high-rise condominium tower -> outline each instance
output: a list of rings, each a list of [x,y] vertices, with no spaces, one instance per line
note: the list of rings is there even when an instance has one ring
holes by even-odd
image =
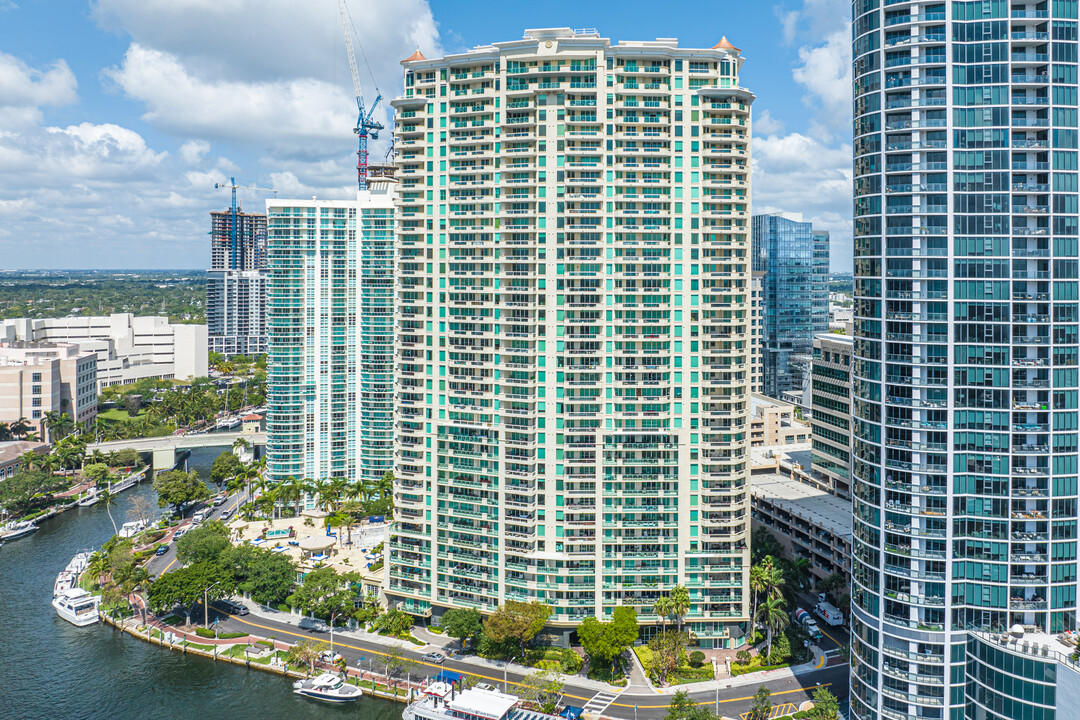
[[[612,44],[594,31],[528,30],[523,38],[429,61],[417,52],[405,62],[405,95],[394,102],[399,170],[395,435],[396,511],[387,594],[411,612],[441,614],[445,608],[469,606],[488,612],[507,600],[537,600],[551,606],[551,626],[568,629],[587,615],[603,616],[626,604],[650,615],[653,599],[682,583],[692,596],[686,623],[706,645],[732,645],[748,615],[746,580],[748,559],[747,432],[750,372],[749,170],[751,93],[739,86],[740,52],[724,39],[711,49],[681,49],[674,39]]]
[[[359,192],[356,200],[335,201],[267,199],[269,280],[268,303],[269,395],[267,409],[267,465],[270,478],[376,480],[392,467],[392,436],[393,200],[395,185],[390,168],[370,168],[368,190]]]
[[[264,214],[247,213],[231,210],[211,213],[211,268],[208,273],[206,307],[209,350],[227,355],[266,353],[266,218]]]
[[[999,649],[986,649],[983,634],[1016,629],[1037,646],[1058,644],[1034,637],[1075,627],[1077,598],[1078,251],[1077,244],[1077,2],[943,2],[856,0],[854,6],[855,301],[853,461],[852,714],[854,718],[1052,718],[1054,695],[1032,690],[1035,666]]]
[[[763,273],[761,305],[762,338],[761,359],[763,393],[778,398],[790,390],[801,393],[809,379],[813,353],[813,339],[816,334],[828,330],[829,234],[822,231],[814,231],[811,223],[789,218],[779,214],[765,214],[752,217],[753,269],[755,273]]]

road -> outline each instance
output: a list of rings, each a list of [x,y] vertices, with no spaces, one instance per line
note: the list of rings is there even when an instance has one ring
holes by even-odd
[[[722,715],[737,718],[748,711],[759,684],[770,689],[774,706],[792,703],[782,714],[790,714],[820,686],[828,687],[842,702],[848,695],[848,666],[839,656],[838,646],[849,641],[843,629],[822,626],[825,636],[820,643],[828,661],[820,669],[794,677],[782,671],[762,673],[760,683],[695,692],[692,685],[685,686],[695,701]],[[589,710],[622,720],[658,720],[667,714],[670,696],[636,687],[600,694],[590,687],[575,685],[572,677],[565,681],[564,704],[586,706]],[[294,624],[262,617],[231,615],[212,609],[210,613],[218,619],[218,629],[222,632],[245,632],[290,642],[311,636],[328,643],[330,634],[302,631]],[[425,676],[435,675],[441,668],[459,672],[498,686],[520,682],[524,676],[511,670],[505,672],[472,662],[468,658],[448,659],[441,665],[421,660],[422,655],[437,648],[428,646],[417,650],[405,649],[402,654],[416,663],[416,672]],[[334,649],[343,655],[350,666],[379,671],[378,657],[386,654],[386,645],[337,634],[334,639]],[[150,558],[146,568],[155,577],[176,566],[175,543],[170,543],[168,553]],[[214,510],[209,519],[217,519],[225,509],[235,511],[239,504],[239,493],[229,497],[225,504]]]
[[[775,677],[779,672],[763,673],[761,684],[772,690],[774,705],[791,702],[796,706],[808,698],[819,685],[827,686],[841,699],[847,696],[848,669],[846,664],[830,664],[822,669],[796,677]],[[625,690],[601,711],[604,716],[629,720],[657,720],[667,714],[670,697],[636,687]],[[296,625],[262,617],[219,614],[219,630],[225,632],[245,632],[286,641],[310,637],[329,642],[329,633],[301,631]],[[448,659],[442,665],[421,661],[421,656],[434,648],[429,646],[416,650],[406,649],[401,653],[416,663],[416,672],[425,676],[435,675],[441,668],[463,673],[497,686],[522,681],[522,675],[511,670],[504,673],[499,670],[471,663],[467,659]],[[716,710],[719,697],[719,714],[737,718],[748,710],[759,684],[753,684],[694,693],[692,685],[686,686],[695,702]],[[364,670],[380,671],[378,657],[386,653],[386,645],[337,634],[334,639],[334,650],[342,654],[351,667],[362,666]],[[598,694],[595,690],[574,684],[573,678],[567,678],[564,691],[564,704],[586,706]]]
[[[208,502],[188,510],[185,518],[176,529],[172,530],[166,537],[169,541],[167,552],[160,556],[152,556],[145,566],[151,577],[156,578],[173,567],[176,562],[176,543],[171,541],[175,533],[181,528],[190,528],[192,523],[190,517],[201,508],[210,509],[210,513],[206,520],[219,520],[223,512],[228,511],[234,515],[239,507],[242,493],[238,492],[229,496],[224,504],[216,508]]]

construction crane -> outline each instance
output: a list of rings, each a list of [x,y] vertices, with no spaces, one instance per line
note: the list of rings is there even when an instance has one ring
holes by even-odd
[[[271,188],[259,187],[255,184],[248,186],[237,185],[235,177],[231,177],[229,184],[219,183],[214,184],[214,189],[230,188],[232,193],[230,224],[230,269],[242,269],[242,263],[238,262],[239,245],[238,234],[238,216],[237,189],[273,192],[277,193],[275,189]]]
[[[344,0],[338,0],[339,8],[348,58],[358,111],[358,116],[354,131],[358,136],[357,168],[358,186],[360,190],[367,190],[368,158],[368,139],[378,139],[378,131],[383,129],[383,125],[374,119],[375,109],[381,99],[381,94],[376,86],[376,99],[366,111],[362,95],[362,89],[352,41],[351,23]]]

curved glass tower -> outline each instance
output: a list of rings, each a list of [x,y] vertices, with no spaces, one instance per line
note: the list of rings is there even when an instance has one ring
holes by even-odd
[[[1077,491],[1077,2],[969,2],[858,0],[854,3],[855,323],[853,382],[852,716],[858,718],[996,718],[1005,716],[965,702],[966,648],[969,631],[997,632],[1022,624],[1028,633],[1066,630],[1075,626]]]

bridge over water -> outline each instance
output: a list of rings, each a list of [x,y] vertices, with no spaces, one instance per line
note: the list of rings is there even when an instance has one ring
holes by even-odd
[[[87,454],[97,450],[104,453],[127,449],[132,449],[151,457],[152,465],[155,472],[174,468],[187,457],[191,450],[205,448],[231,448],[236,441],[241,438],[248,441],[258,458],[259,448],[264,448],[266,443],[266,432],[216,432],[210,433],[141,438],[94,443],[87,445]]]

